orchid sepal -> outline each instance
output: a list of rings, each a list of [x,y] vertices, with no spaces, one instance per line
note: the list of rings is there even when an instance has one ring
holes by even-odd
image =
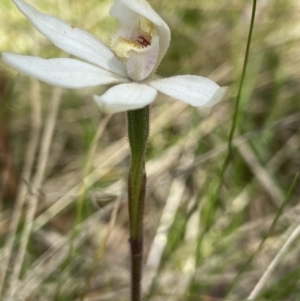
[[[126,77],[126,67],[103,42],[84,30],[71,25],[53,16],[41,12],[36,9],[23,0],[12,0],[18,8],[27,18],[37,30],[50,40],[53,44],[62,50],[83,60],[107,70]]]
[[[182,101],[196,107],[205,106],[209,107],[221,100],[225,93],[227,89],[222,88],[213,81],[207,78],[199,76],[189,75],[182,75],[166,78],[149,80],[148,85],[156,89],[162,93],[169,96]]]
[[[2,52],[2,59],[5,64],[21,72],[38,79],[46,83],[66,88],[77,89],[91,87],[95,87],[101,85],[123,83],[128,82],[127,78],[121,76],[100,68],[88,63],[74,59],[68,58],[59,58],[45,59],[38,57],[28,56],[6,52]]]

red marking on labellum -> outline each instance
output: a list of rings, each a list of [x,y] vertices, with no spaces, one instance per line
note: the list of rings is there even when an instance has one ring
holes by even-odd
[[[147,39],[142,36],[138,36],[137,41],[140,45],[147,47],[147,46],[151,45],[151,42],[147,40]]]

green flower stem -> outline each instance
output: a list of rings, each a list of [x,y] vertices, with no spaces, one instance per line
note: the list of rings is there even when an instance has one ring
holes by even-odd
[[[145,160],[145,156],[149,133],[149,106],[133,111],[127,111],[127,119],[128,135],[131,152],[131,164],[128,179],[128,202],[129,216],[130,238],[131,264],[131,301],[141,301],[141,287],[143,258],[143,227],[144,205],[146,185]]]

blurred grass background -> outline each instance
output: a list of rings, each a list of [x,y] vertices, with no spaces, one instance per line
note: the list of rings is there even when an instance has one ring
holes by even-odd
[[[217,199],[216,193],[220,184],[220,172],[227,153],[227,144],[244,57],[251,15],[252,1],[150,0],[151,4],[169,25],[172,33],[171,45],[157,73],[163,77],[178,74],[193,74],[209,77],[228,89],[225,99],[211,109],[194,108],[160,95],[152,106],[151,113],[152,125],[147,157],[148,187],[145,214],[145,300],[246,300],[274,258],[299,224],[299,182],[297,178],[300,164],[299,58],[300,8],[297,0],[258,1],[249,61],[240,104],[233,153]],[[94,93],[102,93],[106,88],[79,91],[55,88],[14,72],[0,64],[1,115],[0,130],[1,203],[0,238],[0,286],[3,300],[86,300],[128,300],[129,266],[126,194],[126,178],[129,163],[125,114],[103,115],[90,96]],[[107,14],[113,1],[30,0],[30,4],[92,33],[108,44],[119,23]],[[0,50],[47,57],[67,56],[36,31],[9,0],[2,0],[0,4]],[[296,234],[293,242],[276,262],[276,266],[264,282],[258,300],[299,300],[300,260],[299,240]]]

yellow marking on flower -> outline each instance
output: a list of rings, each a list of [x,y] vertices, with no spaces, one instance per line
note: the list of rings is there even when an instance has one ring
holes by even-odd
[[[130,55],[130,51],[133,50],[137,51],[143,48],[145,48],[151,45],[151,41],[153,36],[158,35],[154,25],[151,21],[144,17],[140,16],[137,20],[136,26],[135,27],[135,31],[134,38],[129,39],[129,38],[120,37],[113,39],[111,46],[113,50],[114,50],[116,54],[125,64]]]
[[[115,43],[114,48],[116,55],[120,58],[128,59],[129,57],[129,53],[131,50],[135,50],[143,48],[143,46],[136,42],[125,38],[120,37]]]

